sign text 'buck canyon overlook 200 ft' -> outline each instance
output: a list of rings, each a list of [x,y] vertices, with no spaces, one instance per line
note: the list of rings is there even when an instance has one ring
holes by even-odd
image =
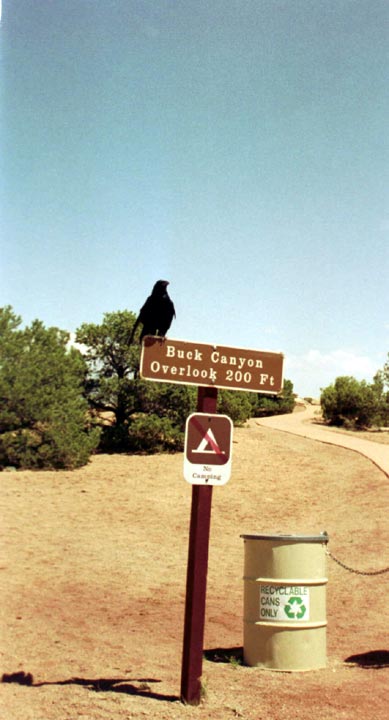
[[[282,391],[283,381],[283,354],[273,352],[227,347],[160,338],[153,336],[146,336],[143,341],[140,366],[140,374],[142,378],[157,381],[256,392],[275,395]]]

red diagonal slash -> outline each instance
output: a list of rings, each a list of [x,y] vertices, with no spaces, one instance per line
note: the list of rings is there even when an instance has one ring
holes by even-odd
[[[226,453],[220,449],[219,445],[217,445],[206,430],[204,434],[204,429],[200,422],[195,418],[191,418],[191,422],[197,430],[198,430],[211,446],[214,452],[218,455],[225,455]]]

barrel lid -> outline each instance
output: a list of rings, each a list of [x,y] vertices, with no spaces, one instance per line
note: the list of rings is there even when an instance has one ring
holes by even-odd
[[[328,543],[329,539],[328,533],[324,531],[318,535],[308,535],[286,534],[244,534],[239,536],[244,539],[255,540],[271,540],[288,541],[304,543]]]

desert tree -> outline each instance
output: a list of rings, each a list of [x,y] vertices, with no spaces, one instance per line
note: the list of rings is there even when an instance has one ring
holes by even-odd
[[[295,406],[294,386],[291,380],[285,379],[281,393],[279,395],[251,394],[252,410],[252,414],[257,417],[271,416],[274,415],[292,413]]]
[[[139,376],[140,346],[129,343],[137,316],[132,311],[117,311],[104,314],[101,324],[85,323],[76,331],[76,341],[85,346],[84,355],[88,368],[85,385],[87,398],[96,416],[100,421],[102,426],[101,449],[105,451],[152,452],[182,449],[185,418],[194,407],[195,403],[193,389],[166,383],[155,383],[143,380]]]
[[[105,313],[101,324],[85,323],[76,331],[76,342],[84,346],[83,354],[87,365],[86,388],[86,395],[91,406],[101,418],[103,413],[113,415],[115,424],[119,426],[125,422],[134,410],[132,387],[134,378],[137,374],[139,366],[139,348],[128,343],[136,317],[134,313],[127,311]]]
[[[15,314],[9,305],[0,309],[0,464],[32,468],[72,468],[85,464],[98,443],[98,430],[91,427],[88,417],[88,405],[83,394],[86,367],[81,354],[74,348],[69,347],[69,333],[54,327],[46,328],[41,321],[35,320],[27,327],[20,329],[21,318]]]
[[[364,380],[360,381],[351,376],[341,376],[336,378],[332,384],[322,390],[320,400],[324,418],[330,425],[343,426],[350,429],[357,428],[363,429],[375,426],[380,427],[389,421],[389,411],[388,394],[385,390],[385,376],[384,371],[378,371],[374,377],[373,382],[369,383]]]

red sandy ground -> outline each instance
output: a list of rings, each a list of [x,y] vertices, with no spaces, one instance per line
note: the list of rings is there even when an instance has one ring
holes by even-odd
[[[228,662],[228,655],[242,646],[243,588],[243,533],[330,533],[329,549],[344,562],[360,570],[377,570],[389,565],[388,478],[368,460],[352,452],[250,423],[246,428],[235,430],[232,479],[226,486],[214,489],[209,563],[205,644],[206,651],[222,648],[217,655],[227,662],[217,662],[213,652],[203,664],[204,699],[199,707],[184,706],[179,700],[188,536],[191,488],[182,478],[183,456],[95,456],[87,467],[71,472],[1,472],[1,639],[0,674],[32,673],[34,684],[0,683],[1,720],[128,720],[132,718],[223,720],[239,717],[248,720],[314,720],[364,719],[385,720],[388,716],[389,646],[388,637],[389,573],[371,577],[350,573],[328,558],[327,618],[328,662],[326,669],[300,673],[269,672]]]

